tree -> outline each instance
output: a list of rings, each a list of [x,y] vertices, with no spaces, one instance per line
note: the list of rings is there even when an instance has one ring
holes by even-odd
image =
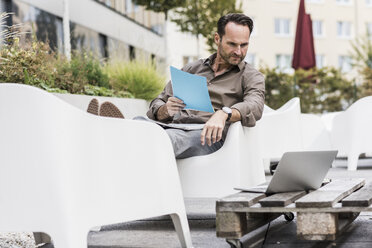
[[[186,0],[133,0],[133,4],[144,6],[146,10],[151,10],[151,11],[164,13],[166,22],[168,19],[168,12],[172,9],[179,7],[185,4]]]
[[[168,65],[168,47],[167,34],[167,30],[168,12],[172,9],[179,7],[185,4],[186,0],[133,0],[133,3],[139,5],[144,6],[146,10],[154,11],[155,12],[160,13],[164,13],[165,17],[164,30],[164,34],[165,40],[164,38],[165,44],[165,64]]]
[[[359,86],[360,88],[360,97],[368,96],[372,95],[372,41],[368,32],[365,36],[357,38],[356,40],[351,43],[352,49],[351,56],[353,60],[353,67],[357,68],[359,72],[363,79],[363,83]]]
[[[198,57],[199,55],[199,39],[200,35],[207,39],[207,44],[209,47],[208,51],[212,52],[216,51],[216,46],[214,42],[214,35],[217,30],[217,22],[220,17],[226,14],[231,13],[242,13],[241,6],[236,7],[236,0],[186,0],[186,6],[175,10],[175,18],[172,18],[172,21],[176,23],[180,28],[180,32],[188,32],[196,36],[198,44]]]
[[[354,61],[354,62],[353,66],[358,67],[356,68],[362,69],[365,67],[371,68],[372,70],[372,42],[370,37],[368,33],[365,36],[357,38],[355,41],[351,42],[352,50],[352,51],[351,55]]]

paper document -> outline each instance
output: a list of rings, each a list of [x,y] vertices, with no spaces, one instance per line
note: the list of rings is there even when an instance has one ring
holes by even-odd
[[[213,113],[214,111],[210,98],[207,86],[207,81],[205,77],[192,74],[182,71],[171,66],[170,68],[173,93],[174,96],[182,100],[186,105],[185,109],[189,109],[201,111],[209,112]]]
[[[165,123],[158,121],[153,120],[146,117],[140,116],[138,116],[132,119],[137,120],[139,120],[152,122],[157,124],[163,127],[164,128],[174,128],[188,131],[195,130],[200,130],[204,128],[204,124],[200,124],[184,123],[179,123],[181,124],[175,123]]]

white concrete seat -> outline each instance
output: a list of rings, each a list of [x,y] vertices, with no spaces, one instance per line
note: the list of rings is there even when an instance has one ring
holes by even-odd
[[[333,149],[330,138],[330,132],[327,128],[324,122],[320,116],[313,114],[301,114],[301,127],[303,146],[305,150],[329,150]]]
[[[56,248],[87,247],[87,235],[90,228],[98,226],[129,221],[163,215],[171,215],[182,247],[192,247],[191,240],[177,168],[170,141],[165,131],[155,124],[139,121],[100,117],[85,112],[40,89],[24,85],[0,83],[0,231],[27,231],[48,233],[52,238]]]
[[[270,160],[279,160],[285,152],[303,150],[300,114],[301,116],[300,103],[300,99],[297,97],[291,99],[281,107],[274,111],[266,105],[262,119],[257,123],[257,127],[259,127],[261,135],[262,153],[266,170],[268,170]]]
[[[331,133],[331,141],[334,148],[338,149],[340,154],[346,154],[348,160],[347,165],[349,170],[356,170],[358,161],[359,155],[363,153],[371,153],[372,151],[372,101],[372,95],[358,100],[346,110],[336,115],[333,119]]]
[[[235,122],[230,127],[224,145],[217,151],[211,154],[201,156],[197,156],[184,159],[178,159],[177,161],[184,197],[222,197],[236,192],[233,187],[240,187],[247,188],[265,182],[265,178],[259,143],[259,133],[255,126],[251,128],[246,127],[242,127],[241,122]]]

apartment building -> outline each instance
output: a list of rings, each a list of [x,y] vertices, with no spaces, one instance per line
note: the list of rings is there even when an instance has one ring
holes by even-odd
[[[77,1],[69,0],[69,8],[71,39],[71,45],[73,49],[84,50],[88,50],[93,52],[102,58],[117,58],[126,60],[139,58],[146,60],[152,59],[161,64],[165,61],[165,41],[163,30],[165,19],[163,14],[146,11],[142,6],[137,6],[130,0],[79,0]],[[0,11],[14,12],[10,19],[10,24],[17,24],[22,23],[23,29],[26,33],[26,38],[30,38],[34,32],[39,40],[48,40],[52,48],[63,52],[63,17],[64,9],[63,0],[0,0]]]
[[[365,35],[367,31],[372,37],[372,0],[305,0],[306,12],[310,14],[312,19],[317,67],[332,66],[340,69],[344,72],[349,73],[352,71],[350,54],[351,49],[351,42],[357,37]],[[244,13],[253,18],[255,26],[246,60],[256,66],[265,65],[272,67],[277,67],[284,71],[291,72],[292,52],[293,54],[298,9],[300,0],[243,0],[242,5]]]

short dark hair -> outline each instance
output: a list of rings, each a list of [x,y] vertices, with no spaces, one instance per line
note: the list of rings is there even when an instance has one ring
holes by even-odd
[[[253,30],[253,20],[249,17],[241,13],[230,13],[228,14],[223,16],[218,20],[217,27],[217,32],[222,39],[223,34],[224,36],[225,34],[225,27],[229,22],[233,22],[240,25],[247,26],[249,29],[251,34]]]

